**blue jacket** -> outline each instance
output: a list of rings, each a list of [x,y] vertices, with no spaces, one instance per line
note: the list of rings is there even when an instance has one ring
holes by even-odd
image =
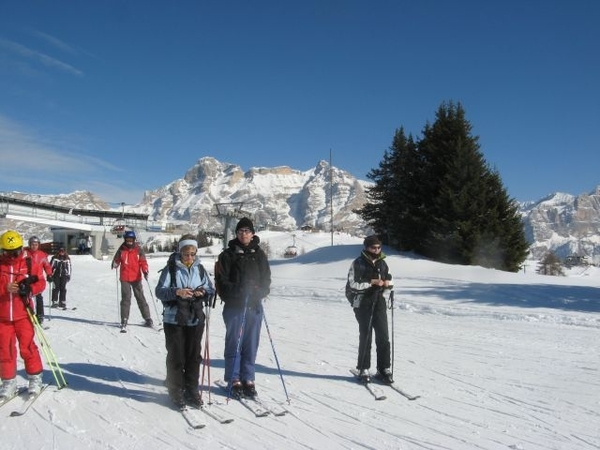
[[[171,283],[171,274],[169,268],[169,263],[161,270],[161,274],[157,285],[155,289],[155,293],[158,299],[162,300],[164,307],[163,318],[163,322],[178,325],[175,318],[178,309],[177,304],[177,297],[175,293],[177,289],[186,288],[196,289],[197,288],[202,288],[206,291],[206,295],[212,297],[215,292],[213,285],[206,271],[200,262],[200,258],[197,256],[192,264],[188,269],[181,261],[180,253],[174,254],[175,274],[175,283]],[[196,326],[199,322],[198,318],[193,317],[188,322],[187,326]],[[195,300],[202,302],[206,297]]]

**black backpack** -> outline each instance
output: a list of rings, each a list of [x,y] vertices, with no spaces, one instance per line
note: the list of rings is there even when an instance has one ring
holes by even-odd
[[[349,279],[348,281],[347,279],[345,287],[345,294],[346,298],[352,307],[357,296],[363,293],[352,288],[351,288]],[[355,274],[358,271],[363,269],[364,263],[362,259],[363,258],[359,258],[352,263],[355,265],[354,270]]]

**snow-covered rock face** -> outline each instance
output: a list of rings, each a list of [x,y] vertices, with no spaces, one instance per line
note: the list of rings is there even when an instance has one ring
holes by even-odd
[[[295,230],[305,225],[330,232],[332,211],[335,229],[355,235],[363,235],[370,232],[360,217],[351,211],[362,207],[366,201],[365,189],[370,183],[357,179],[347,172],[333,167],[332,171],[326,161],[320,161],[312,170],[300,171],[286,166],[270,168],[256,167],[245,171],[238,165],[221,162],[212,157],[202,157],[182,177],[154,191],[147,191],[139,204],[124,207],[126,211],[148,214],[151,221],[180,223],[208,231],[222,231],[223,221],[217,215],[215,203],[242,203],[242,209],[253,216],[257,227],[288,231]],[[521,207],[527,240],[531,243],[531,258],[540,259],[547,251],[552,250],[563,259],[570,255],[586,256],[590,262],[600,264],[600,186],[590,193],[577,196],[561,193],[552,194],[536,202],[523,203]],[[90,192],[77,191],[72,193],[52,196],[17,193],[4,194],[27,200],[85,209],[111,209],[110,205]],[[48,228],[25,222],[18,228],[46,239],[53,235]],[[4,228],[17,226],[4,220],[1,224]]]
[[[327,162],[321,161],[312,169],[304,172],[285,166],[271,168],[255,167],[244,172],[240,166],[221,162],[211,157],[203,157],[180,178],[154,191],[146,191],[141,202],[133,206],[125,205],[125,211],[148,214],[151,221],[188,224],[201,230],[223,232],[223,219],[218,217],[215,204],[224,203],[237,203],[242,205],[242,210],[253,216],[256,227],[287,231],[296,230],[303,226],[326,231],[331,231],[331,216],[333,212],[334,229],[360,235],[370,232],[360,217],[351,210],[364,206],[366,199],[365,188],[369,183],[358,180],[346,171],[335,168],[331,170]],[[11,193],[16,196],[29,200],[87,209],[122,209],[113,207],[88,192],[76,192],[68,195],[46,196]]]
[[[216,217],[215,203],[242,203],[242,209],[253,215],[257,226],[288,230],[295,230],[305,225],[324,230],[330,230],[332,208],[335,229],[359,232],[367,231],[362,219],[351,210],[361,207],[366,200],[364,185],[348,173],[334,167],[331,172],[327,163],[322,161],[312,170],[302,172],[285,166],[272,168],[252,168],[245,172],[237,165],[220,162],[211,157],[203,157],[182,178],[154,191],[147,191],[142,202],[130,209],[150,214],[151,220],[160,221],[166,220],[187,221],[198,224],[200,228],[209,230],[222,228],[221,218]],[[329,184],[332,171],[333,185]]]
[[[528,205],[522,209],[527,239],[532,243],[531,252],[533,258],[539,259],[548,251],[552,249],[561,259],[571,255],[587,256],[590,261],[596,264],[600,263],[600,185],[593,192],[577,196],[561,193],[551,195],[533,204]]]

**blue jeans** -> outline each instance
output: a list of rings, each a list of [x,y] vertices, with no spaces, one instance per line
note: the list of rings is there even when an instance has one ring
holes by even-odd
[[[255,363],[260,339],[260,335],[263,317],[262,304],[257,307],[248,307],[244,318],[244,308],[231,308],[225,307],[222,314],[226,328],[224,355],[225,369],[225,380],[229,382],[234,380],[247,381],[255,381]]]

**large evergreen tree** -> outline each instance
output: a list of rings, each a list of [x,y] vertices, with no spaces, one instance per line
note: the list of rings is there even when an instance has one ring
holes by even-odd
[[[416,147],[411,137],[406,137],[403,127],[396,131],[391,147],[384,152],[384,156],[377,169],[373,169],[366,175],[375,184],[367,190],[367,194],[371,201],[357,211],[385,241],[405,250],[411,250],[410,246],[406,246],[405,243],[411,231],[415,229],[411,225],[412,221],[411,208],[412,204],[407,193],[407,188],[412,182],[412,172],[417,165],[412,159],[417,156]],[[405,220],[397,220],[400,216]]]
[[[528,247],[517,205],[508,196],[498,173],[489,167],[479,149],[478,138],[471,135],[471,126],[461,105],[450,102],[442,104],[437,111],[435,123],[425,125],[422,139],[415,144],[411,138],[406,138],[402,128],[396,132],[392,145],[378,168],[368,174],[375,186],[367,192],[370,202],[358,213],[378,231],[387,235],[390,244],[402,250],[410,250],[439,261],[463,264],[474,264],[512,271],[517,271],[527,255]]]

